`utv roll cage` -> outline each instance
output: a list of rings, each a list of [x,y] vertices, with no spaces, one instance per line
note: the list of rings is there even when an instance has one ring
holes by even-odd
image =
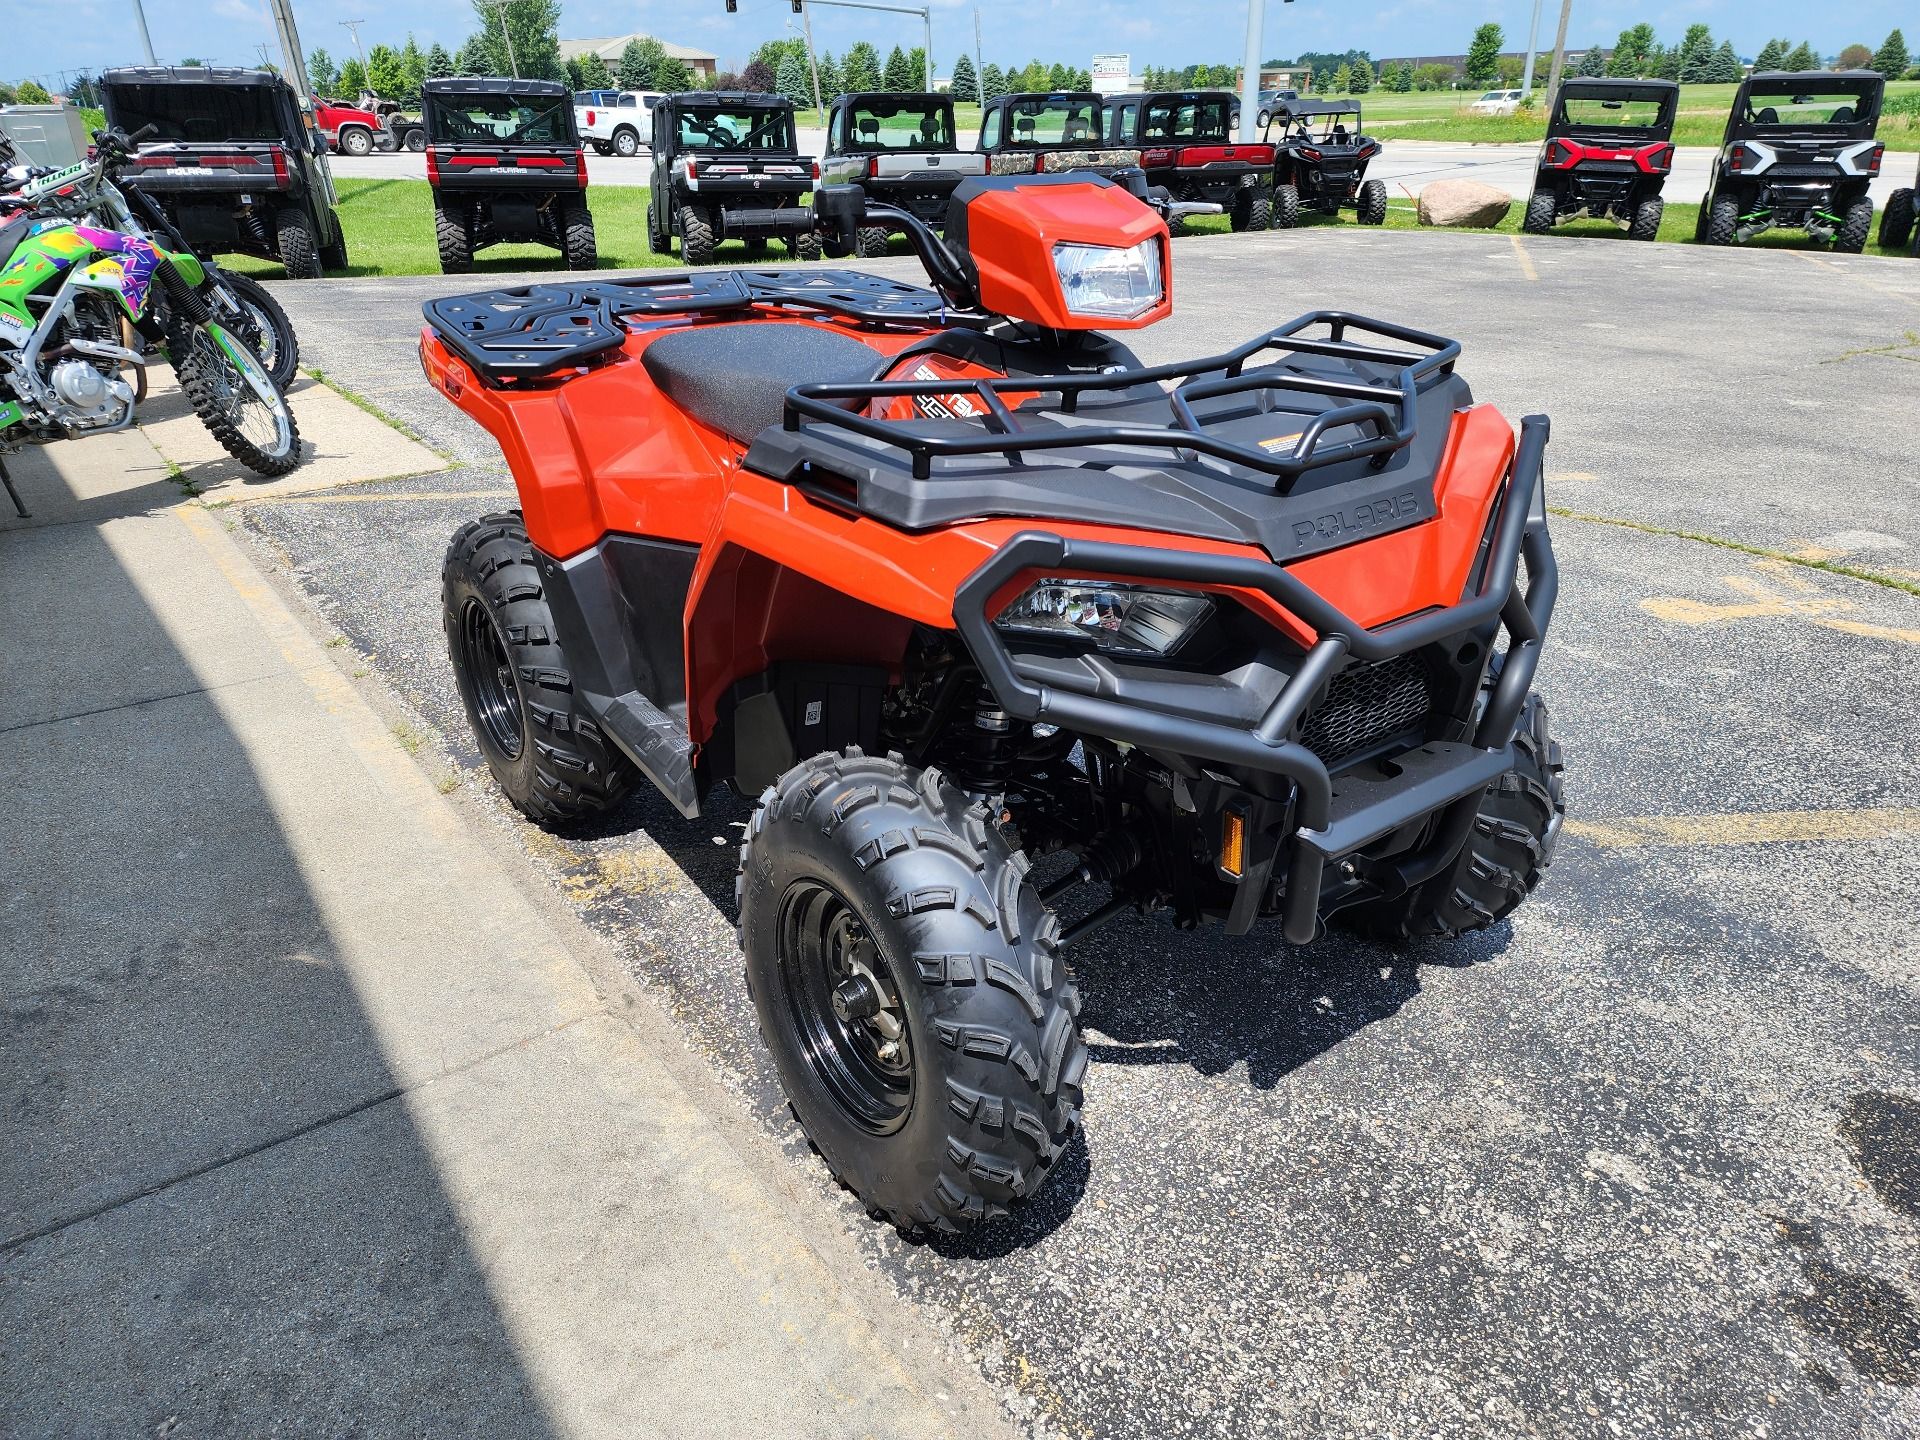
[[[1724,138],[1727,143],[1750,138],[1871,139],[1875,134],[1886,81],[1873,71],[1838,72],[1761,72],[1749,75],[1736,93]],[[1825,95],[1843,101],[1820,117],[1812,113],[1786,118],[1781,115],[1782,108],[1794,112],[1796,98]]]

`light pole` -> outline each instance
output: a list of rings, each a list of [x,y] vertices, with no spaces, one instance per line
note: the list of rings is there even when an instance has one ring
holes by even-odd
[[[1549,104],[1554,103],[1553,97],[1558,93],[1564,65],[1566,36],[1572,7],[1572,0],[1562,0],[1549,81]]]
[[[1531,95],[1535,65],[1536,45],[1541,5],[1541,0],[1534,0],[1523,77],[1523,100]]]
[[[359,35],[359,27],[367,22],[363,19],[339,22],[343,28],[348,28],[353,37],[362,67],[363,77],[368,67],[364,47]]]
[[[154,67],[157,63],[144,12],[142,0],[133,0],[133,9],[147,64]]]
[[[933,89],[934,62],[931,39],[930,6],[899,5],[875,3],[870,0],[793,0],[793,8],[805,15],[811,6],[818,5],[916,15],[922,19],[924,30],[924,85],[929,92]],[[727,8],[731,11],[736,7],[731,0]]]
[[[504,40],[509,55],[510,67],[514,78],[518,78],[517,60],[512,43],[508,13],[511,0],[490,0],[491,5],[500,15]]]
[[[1260,85],[1262,34],[1265,0],[1248,0],[1245,55],[1240,92],[1240,128],[1239,139],[1243,142],[1253,142]]]

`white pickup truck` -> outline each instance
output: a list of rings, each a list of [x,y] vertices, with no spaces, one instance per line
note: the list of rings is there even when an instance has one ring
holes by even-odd
[[[592,145],[599,154],[631,157],[650,147],[653,107],[663,97],[657,92],[594,90],[574,94],[575,125],[582,143]]]

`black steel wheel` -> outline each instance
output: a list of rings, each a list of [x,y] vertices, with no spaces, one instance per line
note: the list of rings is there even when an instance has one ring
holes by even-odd
[[[458,662],[470,685],[474,720],[486,741],[508,759],[518,759],[525,743],[524,712],[505,641],[488,607],[477,597],[469,597],[463,605],[457,628]]]

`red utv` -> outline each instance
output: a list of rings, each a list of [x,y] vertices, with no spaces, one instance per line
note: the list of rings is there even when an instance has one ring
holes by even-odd
[[[1073,1138],[1088,1069],[1071,948],[1117,914],[1149,909],[1243,933],[1270,916],[1285,943],[1309,945],[1333,918],[1385,937],[1451,937],[1495,923],[1532,891],[1553,855],[1562,813],[1559,753],[1531,686],[1558,585],[1541,483],[1547,419],[1512,426],[1457,375],[1459,344],[1394,323],[1315,312],[1193,361],[1146,367],[1111,333],[1151,325],[1172,310],[1168,225],[1134,193],[1096,176],[970,177],[954,192],[943,241],[912,215],[827,187],[814,207],[832,252],[846,255],[863,224],[903,228],[931,278],[929,287],[819,266],[566,281],[430,301],[420,351],[431,384],[498,438],[518,483],[520,508],[478,519],[455,535],[443,569],[445,630],[460,691],[493,775],[524,814],[552,826],[606,814],[643,778],[689,817],[749,796],[737,884],[751,999],[796,1116],[835,1174],[902,1229],[962,1230],[1037,1189]]]
[[[1272,175],[1276,154],[1273,144],[1237,141],[1237,98],[1226,90],[1122,94],[1105,98],[1109,143],[1139,146],[1140,165],[1150,185],[1163,189],[1176,200],[1217,205],[1227,213],[1234,231],[1268,229],[1272,215]]]

